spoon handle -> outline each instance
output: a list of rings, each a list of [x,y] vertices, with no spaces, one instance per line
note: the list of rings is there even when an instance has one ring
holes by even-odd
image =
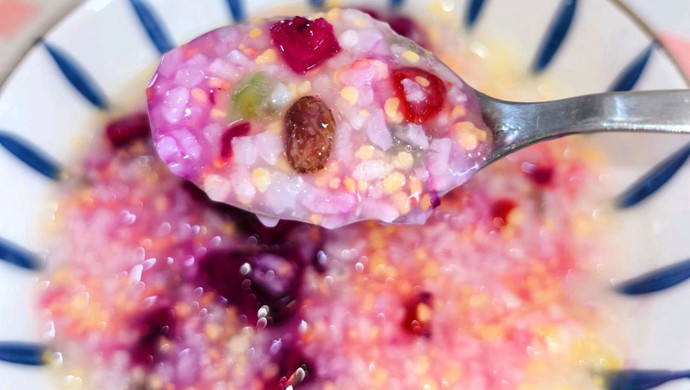
[[[606,132],[684,133],[690,135],[690,90],[615,92],[582,96],[560,100],[534,103],[517,103],[498,100],[479,93],[479,99],[486,123],[494,130],[495,146],[491,161],[496,160],[516,150],[537,142],[566,135],[583,133]]]

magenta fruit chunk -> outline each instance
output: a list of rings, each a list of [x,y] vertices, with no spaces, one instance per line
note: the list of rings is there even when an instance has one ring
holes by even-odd
[[[307,383],[314,379],[316,375],[313,362],[306,358],[297,346],[289,345],[283,346],[278,352],[275,357],[275,362],[278,367],[278,372],[264,383],[264,389],[271,390],[285,390],[289,388],[293,388],[300,389],[299,385]]]
[[[446,87],[443,81],[433,74],[422,69],[411,67],[404,67],[396,70],[392,72],[392,78],[397,95],[402,103],[402,111],[406,120],[413,123],[422,124],[428,121],[440,113],[446,101]],[[414,95],[417,93],[409,91],[413,89],[419,90],[424,95],[424,99],[409,99],[410,95]],[[419,82],[420,79],[426,80],[423,86]]]
[[[296,311],[300,285],[302,278],[303,267],[278,253],[273,253],[262,248],[245,248],[211,252],[201,260],[198,272],[199,283],[205,290],[214,291],[226,300],[228,304],[236,307],[244,316],[249,324],[254,324],[259,319],[257,314],[260,308],[264,306],[268,309],[266,316],[268,324],[280,323],[292,317]]]
[[[173,309],[167,305],[153,309],[149,312],[143,313],[140,317],[135,320],[135,324],[140,327],[140,335],[130,354],[132,364],[146,367],[150,367],[161,361],[164,353],[160,350],[160,346],[165,339],[170,340],[174,338],[176,334],[176,325]]]
[[[229,160],[232,156],[232,140],[236,137],[244,136],[248,135],[251,129],[251,126],[249,122],[241,122],[230,126],[223,134],[220,141],[221,145],[221,151],[220,155],[223,160]]]
[[[303,74],[310,70],[315,68],[342,50],[334,34],[333,26],[329,22],[322,18],[311,20],[299,16],[289,19],[282,20],[270,26],[270,33],[274,44],[277,48],[283,59],[292,70],[299,74]]]
[[[144,112],[142,112],[118,119],[111,122],[106,126],[106,137],[114,147],[121,147],[126,145],[137,139],[150,135],[150,128],[148,114]]]
[[[416,336],[431,337],[431,328],[433,297],[431,293],[427,292],[422,292],[407,302],[405,306],[405,314],[402,325],[405,330]]]

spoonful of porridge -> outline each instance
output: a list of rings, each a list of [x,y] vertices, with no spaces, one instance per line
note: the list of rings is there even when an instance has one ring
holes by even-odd
[[[280,219],[296,220],[334,228],[362,220],[377,220],[389,223],[424,223],[443,195],[466,182],[477,170],[514,151],[539,141],[568,134],[607,131],[690,132],[690,91],[674,91],[601,94],[543,103],[515,103],[496,100],[472,89],[431,53],[392,31],[389,26],[358,10],[334,10],[325,15],[270,20],[264,19],[217,29],[165,54],[147,89],[148,107],[154,143],[159,155],[174,174],[194,182],[213,199],[256,213],[267,225]]]

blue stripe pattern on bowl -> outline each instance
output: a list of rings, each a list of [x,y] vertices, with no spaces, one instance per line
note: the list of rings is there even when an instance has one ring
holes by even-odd
[[[162,54],[172,49],[174,46],[165,29],[160,23],[157,16],[155,14],[149,7],[144,0],[129,0],[138,18],[150,39],[160,53]]]
[[[244,21],[245,19],[244,9],[243,4],[241,0],[227,0],[227,4],[229,8],[233,21]]]
[[[629,91],[633,89],[639,80],[650,58],[654,48],[654,43],[652,43],[641,53],[638,56],[635,60],[624,69],[615,81],[614,81],[609,89],[611,91]]]
[[[577,10],[577,0],[563,0],[551,23],[547,28],[531,66],[532,73],[538,74],[547,69],[568,35]],[[666,184],[690,156],[690,144],[653,169],[617,199],[617,205],[622,208],[634,206]],[[619,293],[633,296],[658,292],[674,286],[690,278],[690,259],[671,266],[662,268],[623,282],[614,287]],[[46,49],[66,79],[88,102],[98,109],[108,109],[108,103],[105,96],[86,71],[69,55],[53,45],[43,42]],[[686,371],[623,370],[602,373],[607,388],[611,390],[640,390],[652,388],[672,380],[689,377],[690,373]],[[59,165],[27,141],[9,133],[0,131],[0,145],[25,164],[46,177],[55,180],[60,179],[62,170]],[[140,24],[159,53],[165,53],[174,47],[168,32],[153,9],[143,0],[129,0]],[[0,360],[25,365],[42,365],[48,362],[49,349],[39,344],[16,342],[0,342]],[[621,91],[634,89],[647,65],[655,47],[653,42],[629,64],[612,83],[610,90]],[[25,269],[38,270],[43,265],[36,255],[5,240],[0,239],[0,260]],[[486,4],[486,0],[469,0],[463,20],[466,28],[472,28],[477,22]],[[245,2],[241,0],[226,0],[227,10],[234,21],[246,20]],[[324,0],[307,0],[310,5],[321,8]],[[404,0],[389,0],[389,7],[400,7]]]
[[[577,0],[564,0],[556,16],[549,27],[535,58],[532,67],[532,71],[536,74],[540,73],[546,69],[563,43],[567,36],[576,12],[577,4]]]
[[[464,19],[465,27],[470,28],[474,26],[478,19],[480,15],[483,8],[484,8],[485,0],[470,0],[467,6],[467,10]]]
[[[671,179],[680,169],[690,157],[690,144],[688,144],[654,167],[618,196],[615,202],[617,206],[622,209],[630,208],[640,203],[661,189],[664,185],[668,183]]]
[[[46,177],[53,180],[60,180],[62,170],[58,163],[55,162],[43,152],[36,147],[32,145],[27,141],[11,133],[0,130],[0,145],[6,150],[23,163],[37,172]]]
[[[645,390],[654,388],[678,379],[690,378],[690,371],[645,370],[622,370],[604,374],[604,382],[609,390]]]
[[[107,100],[102,92],[98,87],[95,82],[73,58],[55,46],[43,41],[44,46],[62,73],[75,89],[87,100],[96,107],[100,109],[107,109],[108,105]]]
[[[43,262],[34,254],[10,242],[0,238],[0,260],[18,267],[30,270],[38,270],[42,268]]]
[[[665,290],[675,286],[685,281],[690,278],[690,260],[685,260],[663,268],[657,269],[623,282],[615,286],[616,291],[626,295],[641,295],[653,293]]]
[[[0,341],[0,361],[3,361],[11,363],[34,366],[46,365],[49,361],[50,350],[45,345],[30,343],[6,341]]]

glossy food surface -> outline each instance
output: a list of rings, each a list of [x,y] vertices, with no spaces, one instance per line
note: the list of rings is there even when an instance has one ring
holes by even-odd
[[[477,109],[476,97],[456,75],[430,53],[359,10],[334,10],[308,19],[303,17],[263,20],[226,27],[207,33],[165,55],[147,91],[156,150],[172,172],[199,185],[213,199],[265,216],[302,221],[333,228],[362,220],[411,223],[423,223],[441,196],[467,180],[485,161],[492,141]],[[238,124],[248,131],[236,133]]]

